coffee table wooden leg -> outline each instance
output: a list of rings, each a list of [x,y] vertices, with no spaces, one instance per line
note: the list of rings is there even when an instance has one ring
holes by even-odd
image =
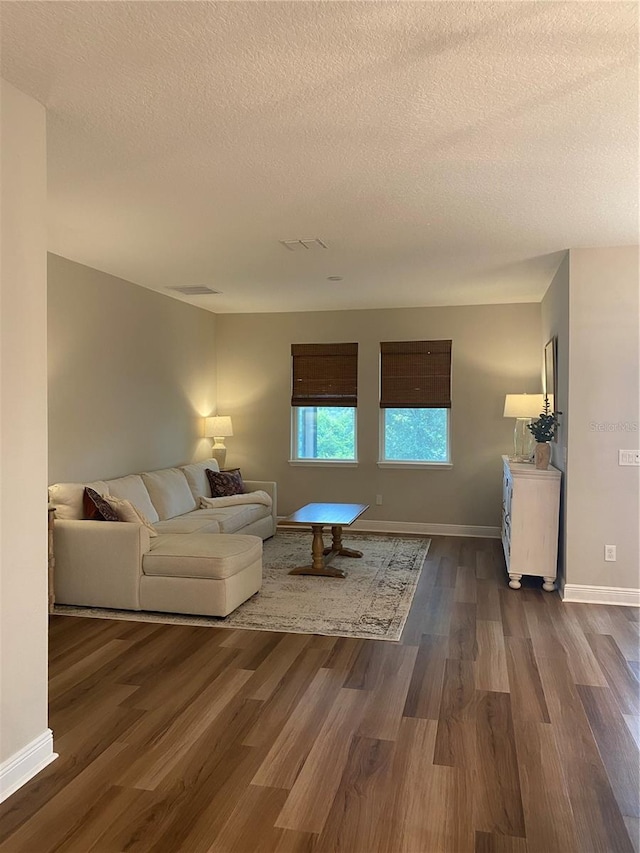
[[[363,552],[361,551],[344,547],[342,541],[342,526],[332,526],[332,546],[330,550],[341,556],[345,556],[359,558],[363,556]]]
[[[312,525],[313,540],[312,543],[312,568],[317,571],[324,570],[325,566],[324,556],[323,529],[323,525]]]
[[[299,567],[289,572],[292,575],[314,575],[341,578],[346,578],[346,573],[342,570],[326,565],[324,557],[325,552],[322,534],[323,529],[323,525],[312,525],[313,540],[312,545],[312,565]],[[331,547],[326,551],[333,553]]]

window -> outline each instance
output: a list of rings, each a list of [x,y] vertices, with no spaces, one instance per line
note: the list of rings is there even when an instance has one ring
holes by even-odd
[[[380,371],[381,443],[380,462],[385,463],[446,464],[450,463],[449,414],[451,403],[451,341],[429,341],[383,342],[380,346]]]
[[[357,363],[358,343],[339,343],[335,344],[292,344],[292,461],[319,461],[356,462],[356,447]]]

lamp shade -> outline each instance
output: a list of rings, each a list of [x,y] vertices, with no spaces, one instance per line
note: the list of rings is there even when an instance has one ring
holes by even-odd
[[[505,398],[504,415],[505,418],[536,418],[541,414],[544,408],[544,394],[507,394]]]
[[[233,435],[233,431],[231,418],[228,416],[216,416],[205,418],[204,437],[228,437]]]

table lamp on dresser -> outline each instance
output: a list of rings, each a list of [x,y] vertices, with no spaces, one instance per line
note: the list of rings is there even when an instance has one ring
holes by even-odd
[[[539,416],[544,406],[544,394],[507,394],[505,398],[504,418],[516,418],[514,430],[514,452],[510,459],[517,462],[529,462],[533,453],[534,441],[532,434],[527,428],[533,419]]]

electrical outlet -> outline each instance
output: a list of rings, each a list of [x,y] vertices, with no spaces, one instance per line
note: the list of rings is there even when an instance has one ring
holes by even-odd
[[[619,450],[619,458],[618,462],[619,466],[640,466],[640,450]]]
[[[616,545],[604,545],[604,557],[605,561],[616,561],[617,557],[616,556]]]
[[[383,495],[380,494],[376,495],[376,505],[378,506],[382,505],[383,501],[382,496]]]

